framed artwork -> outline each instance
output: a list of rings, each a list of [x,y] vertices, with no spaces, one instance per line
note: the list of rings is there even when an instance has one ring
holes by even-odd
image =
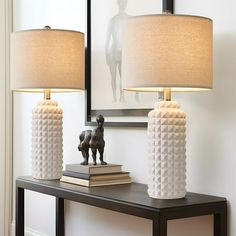
[[[121,64],[122,46],[122,28],[124,23],[128,18],[139,15],[156,14],[161,12],[161,7],[156,0],[87,0],[87,21],[86,44],[86,120],[86,125],[96,125],[95,119],[98,114],[102,114],[105,118],[105,126],[136,127],[143,127],[147,126],[147,114],[153,107],[157,99],[158,94],[154,93],[134,92],[126,91],[122,90],[122,68]]]

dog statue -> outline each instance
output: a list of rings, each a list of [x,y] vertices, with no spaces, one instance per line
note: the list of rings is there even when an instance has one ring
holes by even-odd
[[[101,165],[107,165],[107,163],[103,160],[103,156],[105,144],[104,137],[104,130],[103,126],[104,122],[104,118],[101,114],[96,117],[97,127],[92,131],[93,130],[88,130],[82,131],[82,132],[79,137],[80,141],[80,143],[78,147],[78,150],[82,152],[82,155],[84,160],[79,164],[84,165],[88,165],[89,163],[89,147],[92,151],[93,165],[97,165],[96,159],[97,151],[99,152]]]

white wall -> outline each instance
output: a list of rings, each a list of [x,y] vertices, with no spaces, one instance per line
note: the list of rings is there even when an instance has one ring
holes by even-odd
[[[5,74],[5,29],[4,31],[5,23],[5,14],[4,16],[5,3],[4,1],[0,1],[0,53],[0,105],[0,209],[2,209],[0,213],[0,235],[4,233],[4,200],[5,180],[4,182],[5,175],[4,171],[5,163]]]
[[[232,0],[212,0],[208,1],[202,0],[176,0],[176,13],[191,14],[207,16],[213,19],[214,23],[214,91],[207,93],[185,94],[176,96],[176,100],[180,101],[187,115],[188,125],[187,129],[188,141],[187,147],[188,163],[187,167],[188,185],[188,190],[198,192],[228,197],[229,202],[229,222],[236,222],[235,210],[236,206],[235,170],[236,162],[235,156],[236,150],[236,108],[234,104],[236,97],[235,89],[236,85],[236,23],[236,17],[234,13],[236,6],[236,2]],[[72,236],[83,235],[103,235],[144,236],[151,235],[151,222],[146,220],[84,205],[70,202],[66,202],[66,235]],[[14,30],[34,28],[41,28],[45,25],[49,25],[54,28],[63,28],[79,30],[84,30],[84,11],[83,0],[14,0]],[[146,162],[147,150],[145,129],[115,129],[107,128],[105,132],[106,144],[106,158],[111,162],[123,163],[125,169],[131,170],[134,181],[146,183]],[[31,109],[41,97],[40,95],[24,94],[15,94],[14,103],[14,176],[30,174],[30,141]],[[54,96],[60,103],[64,110],[64,162],[75,162],[82,159],[76,149],[79,132],[84,129],[84,93],[76,94],[60,94]],[[33,193],[27,193],[26,208],[26,223],[28,227],[48,235],[54,235],[54,202],[52,198]],[[172,221],[168,224],[168,236],[212,236],[212,216]],[[236,235],[236,225],[229,223],[230,235]]]

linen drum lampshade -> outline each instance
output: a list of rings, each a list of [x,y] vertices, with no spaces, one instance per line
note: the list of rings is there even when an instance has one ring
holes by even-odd
[[[72,90],[79,90],[84,89],[84,37],[82,33],[74,31],[47,29],[41,29],[37,30],[33,30],[19,31],[12,34],[11,41],[11,86],[14,91],[43,91],[48,88],[49,89],[61,91]]]
[[[84,90],[84,34],[76,31],[62,30],[56,30],[46,27],[45,29],[41,29],[21,31],[12,33],[11,38],[11,86],[12,90],[22,92],[44,92],[44,100],[40,102],[33,110],[32,117],[32,177],[39,179],[59,179],[62,175],[63,153],[62,122],[62,111],[57,102],[50,99],[50,92],[57,92]]]
[[[207,18],[195,16],[163,14],[161,15],[154,15],[131,17],[125,24],[123,31],[122,74],[123,88],[132,91],[164,91],[165,101],[156,103],[156,108],[149,113],[148,126],[149,168],[149,173],[148,192],[151,197],[162,199],[172,199],[185,197],[186,191],[186,151],[185,116],[178,103],[171,101],[171,91],[194,91],[207,90],[212,88],[212,21]]]
[[[124,34],[122,66],[123,86],[126,90],[147,91],[161,91],[165,88],[170,88],[174,91],[194,91],[208,89],[212,88],[212,21],[207,18],[195,16],[177,15],[164,15],[143,16],[130,18],[126,23],[124,30]]]

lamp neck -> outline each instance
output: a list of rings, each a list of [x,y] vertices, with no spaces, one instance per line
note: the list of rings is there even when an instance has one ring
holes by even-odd
[[[50,100],[51,98],[51,90],[49,89],[44,89],[44,99],[46,100]]]
[[[162,0],[162,13],[165,14],[174,14],[174,0]],[[164,101],[171,101],[171,88],[165,88],[163,89],[164,97]]]
[[[163,5],[162,12],[165,13],[174,14],[174,0],[163,0]]]
[[[164,101],[171,101],[171,88],[164,88]]]

